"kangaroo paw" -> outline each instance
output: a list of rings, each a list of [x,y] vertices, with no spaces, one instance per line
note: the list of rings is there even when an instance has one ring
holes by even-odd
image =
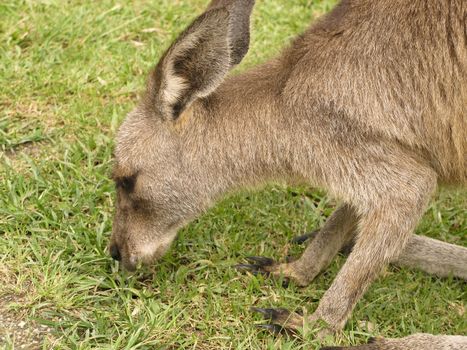
[[[280,266],[285,264],[276,263],[273,259],[264,257],[258,257],[252,256],[244,258],[250,263],[248,264],[241,264],[235,265],[235,268],[243,272],[249,272],[255,275],[260,274],[266,276],[272,276],[278,278],[282,278],[282,283],[284,287],[288,287],[290,279],[286,275],[281,272]]]
[[[284,287],[288,286],[290,281],[294,281],[295,284],[303,287],[308,285],[311,280],[308,271],[303,274],[303,270],[297,267],[297,261],[289,260],[289,262],[283,263],[276,263],[273,259],[262,257],[247,257],[246,259],[250,264],[241,264],[234,266],[239,270],[249,272],[255,275],[261,274],[265,276],[269,276],[281,280]]]
[[[290,335],[286,332],[288,331],[282,327],[282,326],[274,324],[260,324],[255,326],[258,327],[256,328],[267,331],[276,335]]]
[[[233,266],[238,270],[243,272],[244,271],[252,273],[254,275],[262,274],[263,275],[269,275],[272,269],[271,268],[277,264],[273,259],[264,257],[256,257],[252,256],[244,258],[250,263],[248,264],[240,264]]]
[[[304,332],[312,331],[314,337],[322,340],[329,336],[334,335],[335,331],[327,326],[320,325],[320,324],[316,322],[320,320],[314,315],[306,317],[297,312],[292,312],[286,309],[280,308],[262,308],[252,307],[251,311],[261,314],[265,320],[269,321],[269,323],[264,325],[259,325],[259,328],[273,332],[275,334],[285,334],[297,337]]]
[[[296,332],[303,328],[303,317],[297,313],[281,308],[262,308],[252,307],[251,311],[262,315],[264,319],[270,322],[269,324],[258,325],[258,328],[262,329],[267,330],[275,334],[279,334],[286,335],[295,336],[299,333]]]

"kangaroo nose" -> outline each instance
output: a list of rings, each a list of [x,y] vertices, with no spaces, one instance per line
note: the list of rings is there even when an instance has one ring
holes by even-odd
[[[112,244],[110,247],[110,254],[113,259],[117,261],[120,261],[121,259],[121,255],[117,245],[116,244]]]

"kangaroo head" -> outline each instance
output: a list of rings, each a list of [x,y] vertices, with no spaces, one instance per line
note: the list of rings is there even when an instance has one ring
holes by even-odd
[[[111,240],[109,247],[112,258],[121,260],[125,269],[134,270],[139,263],[147,264],[153,262],[165,253],[174,239],[179,228],[203,209],[202,182],[191,169],[187,169],[182,160],[184,151],[176,125],[193,102],[208,97],[220,85],[231,68],[240,62],[247,52],[249,45],[249,18],[255,0],[214,0],[205,12],[187,28],[164,54],[149,78],[146,94],[140,103],[126,118],[119,130],[116,142],[113,176],[117,190],[116,208]]]

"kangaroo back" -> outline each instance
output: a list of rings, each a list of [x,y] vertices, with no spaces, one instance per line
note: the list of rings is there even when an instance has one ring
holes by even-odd
[[[465,183],[467,176],[467,74],[467,47],[466,24],[467,2],[462,0],[446,1],[399,0],[391,1],[354,1],[344,0],[330,13],[296,40],[282,57],[285,82],[283,89],[284,100],[302,119],[312,108],[338,115],[354,128],[384,138],[395,140],[411,149],[415,149],[428,159],[443,182]]]

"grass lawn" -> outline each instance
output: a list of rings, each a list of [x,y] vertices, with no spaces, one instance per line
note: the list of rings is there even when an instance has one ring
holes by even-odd
[[[121,275],[105,250],[111,229],[115,191],[109,177],[114,135],[126,112],[131,110],[144,86],[146,74],[177,34],[205,7],[207,0],[140,0],[136,1],[42,0],[1,0],[0,5],[0,348],[94,349],[315,349],[320,345],[311,335],[301,339],[282,338],[258,331],[259,317],[249,312],[250,306],[271,306],[312,311],[344,261],[340,256],[309,288],[282,287],[280,282],[241,274],[231,267],[248,255],[261,255],[282,259],[303,249],[289,244],[291,238],[320,226],[337,204],[321,192],[308,188],[267,187],[264,191],[243,193],[228,198],[183,230],[170,252],[154,269],[154,275],[144,271],[130,277]],[[344,332],[329,343],[358,344],[374,334],[396,337],[418,332],[467,334],[467,283],[452,278],[441,279],[416,271],[391,267],[371,288],[358,305]],[[259,0],[253,16],[252,46],[238,72],[274,55],[312,20],[330,9],[336,0]],[[442,191],[431,205],[418,229],[419,233],[467,246],[467,192]]]

